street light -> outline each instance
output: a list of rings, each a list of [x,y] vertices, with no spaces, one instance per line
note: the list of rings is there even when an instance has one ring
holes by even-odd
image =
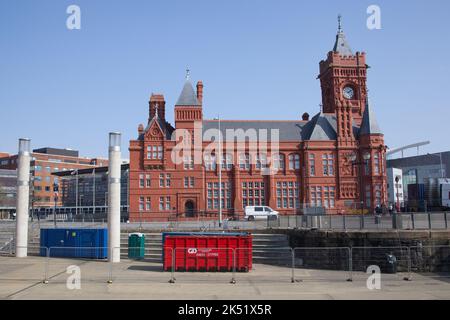
[[[218,120],[218,126],[219,142],[218,151],[219,157],[218,155],[219,173],[219,227],[223,226],[222,225],[223,220],[222,215],[222,153],[221,142],[222,138],[221,131],[221,125],[220,114],[218,117],[213,120]]]
[[[59,191],[59,187],[57,182],[54,182],[53,188],[54,194],[54,225],[55,229],[57,227],[56,220],[56,210],[58,198]]]
[[[363,185],[363,175],[364,167],[371,158],[371,156],[369,152],[365,152],[362,157],[363,161],[362,162],[358,162],[356,153],[352,153],[349,158],[352,162],[352,166],[360,166],[359,174],[360,178],[360,195],[361,211],[361,215],[363,215],[364,198],[363,193],[364,192]]]
[[[95,168],[93,168],[93,215],[95,218],[96,204],[96,177]]]
[[[72,175],[76,174],[76,200],[75,198],[76,202],[76,210],[75,215],[77,218],[78,212],[78,169],[76,169],[72,171],[71,174]]]

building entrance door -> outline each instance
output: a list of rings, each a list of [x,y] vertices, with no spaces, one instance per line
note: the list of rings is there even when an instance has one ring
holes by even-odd
[[[191,200],[187,200],[185,204],[185,216],[188,217],[195,217],[195,206],[193,201]]]

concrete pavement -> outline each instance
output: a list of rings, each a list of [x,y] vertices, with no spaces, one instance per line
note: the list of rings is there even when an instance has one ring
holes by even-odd
[[[31,257],[20,259],[9,257],[0,257],[0,299],[168,299],[172,300],[185,299],[201,300],[206,299],[256,300],[281,299],[285,300],[316,299],[450,299],[450,277],[446,276],[413,274],[412,281],[403,281],[403,274],[391,275],[382,275],[381,290],[369,290],[366,285],[367,275],[363,273],[353,273],[354,282],[346,282],[349,272],[295,269],[295,283],[291,283],[291,269],[287,268],[256,264],[250,273],[239,273],[235,274],[236,284],[230,284],[232,273],[175,273],[176,282],[172,284],[168,282],[171,277],[170,272],[162,272],[161,264],[125,260],[112,266],[108,263],[101,261],[89,261],[51,258],[48,267],[48,284],[43,283],[46,267],[46,259],[39,257]],[[80,266],[81,276],[81,290],[68,290],[66,283],[71,275],[66,273],[67,266]],[[112,284],[106,283],[109,278],[113,280]]]

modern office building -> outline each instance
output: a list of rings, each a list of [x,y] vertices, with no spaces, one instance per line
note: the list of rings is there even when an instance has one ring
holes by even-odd
[[[402,171],[403,181],[403,185],[405,201],[407,201],[411,198],[408,193],[408,189],[411,189],[410,185],[422,185],[429,190],[430,197],[431,197],[433,186],[437,183],[437,179],[442,179],[449,178],[450,168],[450,151],[438,153],[401,158],[387,160],[387,167],[400,169]],[[414,190],[417,187],[413,187]]]
[[[0,219],[6,219],[11,218],[16,209],[16,197],[17,187],[16,189],[17,181],[17,170],[10,170],[0,169]]]
[[[268,206],[284,215],[306,213],[312,208],[321,208],[329,214],[352,211],[363,206],[367,211],[387,202],[387,193],[384,136],[377,123],[374,111],[368,100],[366,83],[368,67],[365,53],[352,51],[340,26],[334,46],[320,65],[318,78],[322,89],[322,109],[311,119],[306,112],[302,118],[284,121],[212,120],[204,119],[203,82],[198,80],[195,91],[188,70],[182,91],[174,107],[175,126],[166,120],[166,102],[163,94],[152,94],[149,103],[149,114],[147,124],[138,126],[137,139],[130,141],[130,221],[136,221],[141,218],[147,221],[169,219],[174,216],[181,217],[215,216],[232,217],[243,216],[245,206]]]
[[[71,170],[51,173],[53,176],[58,178],[60,183],[59,194],[61,201],[60,207],[57,211],[79,215],[90,215],[94,214],[95,218],[106,218],[107,214],[108,198],[108,167],[97,167],[85,169]],[[121,169],[121,214],[123,219],[128,219],[128,182],[129,164],[122,164]]]
[[[31,196],[32,200],[31,207],[36,208],[48,208],[53,207],[55,203],[53,187],[54,183],[59,183],[58,178],[52,175],[53,172],[64,171],[75,169],[94,168],[100,166],[104,166],[108,165],[108,160],[96,158],[85,158],[79,157],[79,152],[75,150],[51,148],[41,148],[33,150],[30,171],[31,169]],[[10,155],[0,158],[0,169],[4,169],[13,170],[17,169],[18,155]],[[62,205],[58,199],[57,205]]]

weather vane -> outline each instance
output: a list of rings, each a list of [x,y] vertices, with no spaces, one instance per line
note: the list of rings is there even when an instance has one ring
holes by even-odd
[[[187,67],[186,72],[186,80],[189,80],[190,76],[190,71],[189,67]]]
[[[338,16],[338,30],[340,34],[342,31],[342,16],[340,13]]]

